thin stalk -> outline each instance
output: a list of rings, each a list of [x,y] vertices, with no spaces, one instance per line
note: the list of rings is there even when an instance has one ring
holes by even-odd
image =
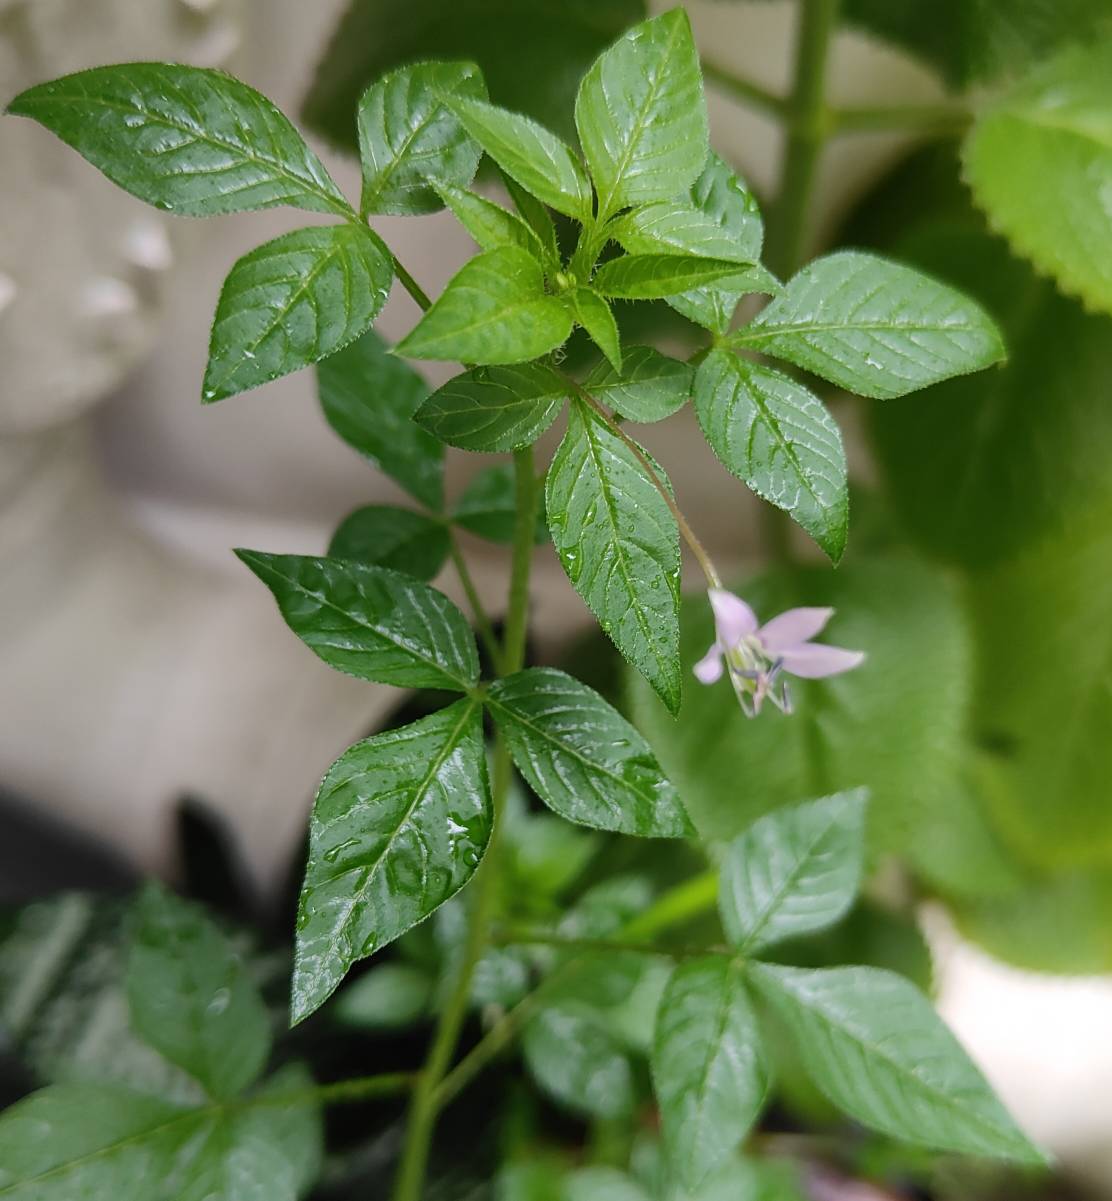
[[[392,255],[395,273],[413,300],[423,311],[427,311],[432,305],[432,301],[397,257]]]
[[[478,633],[494,670],[500,673],[502,660],[502,650],[494,633],[494,629],[477,590],[473,577],[454,533],[449,529],[449,542],[450,556],[460,582],[472,611]]]
[[[344,1104],[393,1095],[411,1090],[417,1078],[413,1073],[387,1073],[347,1079],[319,1086],[306,1091],[307,1098],[317,1100],[325,1104]],[[275,1102],[282,1103],[289,1100],[280,1094],[271,1094]],[[257,1101],[262,1104],[270,1104],[270,1097],[260,1096]]]
[[[926,136],[941,138],[960,135],[967,130],[972,120],[972,115],[968,110],[949,105],[908,105],[865,107],[849,107],[830,110],[830,126],[832,135],[888,131],[914,133]]]
[[[534,549],[538,499],[538,486],[532,445],[514,452],[515,484],[515,521],[508,611],[504,633],[503,670],[506,675],[520,670],[524,662],[529,606],[529,582]]]
[[[751,106],[759,109],[776,118],[783,118],[787,110],[787,101],[782,97],[754,82],[739,76],[709,60],[705,56],[701,59],[704,78],[723,91]]]
[[[581,951],[624,952],[678,959],[716,955],[733,955],[727,948],[706,946],[672,946],[664,947],[631,939],[607,938],[580,938],[562,935],[552,931],[538,931],[511,927],[503,931],[496,932],[492,941],[501,946],[547,946]]]

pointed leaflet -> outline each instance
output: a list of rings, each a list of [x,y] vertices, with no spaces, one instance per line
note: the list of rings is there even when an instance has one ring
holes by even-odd
[[[513,541],[516,513],[514,470],[512,464],[498,464],[477,473],[472,479],[457,502],[451,516],[454,523],[483,538],[500,543],[509,543]],[[550,540],[542,497],[538,510],[534,542],[541,544]]]
[[[362,679],[404,687],[422,687],[469,691],[478,679],[479,667],[475,640],[461,612],[446,596],[412,578],[384,568],[308,556],[276,555],[237,549],[237,556],[270,588],[288,625],[316,654],[331,666]]]
[[[679,410],[691,396],[695,371],[689,364],[668,357],[651,347],[637,346],[626,351],[620,373],[603,361],[585,379],[583,388],[598,400],[632,421],[646,423],[658,421]]]
[[[535,197],[519,185],[511,175],[502,170],[501,175],[502,181],[518,213],[537,237],[544,248],[544,257],[556,265],[562,263],[557,233],[553,219],[547,208]]]
[[[844,915],[853,903],[860,883],[863,862],[865,791],[856,790],[777,810],[758,821],[729,845],[720,867],[719,910],[727,937],[740,951],[750,954],[786,939],[828,927]]]
[[[538,235],[523,219],[489,200],[463,188],[433,179],[431,185],[443,202],[454,214],[482,250],[492,250],[504,245],[514,245],[539,258],[544,258],[547,252]]]
[[[371,505],[355,510],[338,527],[329,545],[327,557],[383,567],[428,581],[438,574],[449,554],[450,538],[447,527],[441,522],[417,512],[390,506]]]
[[[490,839],[492,818],[479,704],[467,698],[413,724],[372,737],[351,747],[330,769],[319,790],[310,823],[310,850],[299,906],[292,991],[292,1016],[295,1023],[309,1015],[329,996],[355,961],[371,954],[429,915],[471,879]]]
[[[825,1095],[849,1116],[890,1136],[947,1151],[1039,1163],[1042,1157],[1023,1135],[973,1063],[921,993],[903,977],[876,968],[856,967],[809,970],[752,962],[747,970],[750,979],[793,1037],[809,1076]]]
[[[843,251],[820,258],[797,274],[751,324],[730,337],[730,342],[784,359],[859,395],[883,399],[896,397],[951,377],[983,369],[1005,357],[1003,344],[995,324],[979,304],[956,290],[917,271],[868,253]]]
[[[119,186],[154,206],[181,214],[201,216],[265,208],[286,204],[312,211],[350,215],[350,207],[337,186],[285,116],[271,102],[251,88],[221,71],[161,63],[133,63],[82,71],[26,90],[12,102],[7,111],[39,120]]]
[[[241,958],[203,911],[152,884],[142,892],[136,906],[134,934],[127,967],[127,989],[131,1027],[148,1043],[195,1078],[215,1098],[231,1098],[256,1079],[265,1064],[270,1048],[269,1018],[257,988]]]
[[[361,213],[421,214],[438,210],[442,203],[432,185],[434,180],[464,186],[474,177],[482,151],[445,102],[447,96],[487,96],[482,74],[472,62],[428,62],[400,68],[374,83],[361,98],[358,114],[358,129],[363,181]]]
[[[507,451],[531,444],[551,425],[570,396],[570,384],[542,363],[524,363],[519,365],[474,368],[455,377],[431,395],[417,412],[416,419],[421,426],[441,441],[466,450],[493,452]]]
[[[590,219],[593,207],[591,187],[577,159],[569,147],[553,133],[529,118],[488,103],[464,98],[453,100],[453,108],[467,130],[496,164],[530,194],[557,211],[582,221]]]
[[[579,287],[569,294],[577,322],[583,327],[614,369],[620,372],[622,364],[622,355],[618,326],[609,304],[593,288]]]
[[[649,681],[673,713],[680,704],[679,609],[680,546],[678,528],[669,507],[632,450],[580,401],[569,409],[568,430],[549,467],[546,488],[546,505],[550,532],[566,573],[619,650]]]
[[[684,962],[672,973],[659,1004],[651,1059],[654,1089],[659,1100],[664,1140],[670,1162],[686,1188],[692,1191],[731,1154],[758,1118],[770,1084],[755,1013],[748,996],[741,966],[723,955]]]
[[[836,564],[845,548],[848,518],[848,491],[845,456],[838,427],[818,398],[784,374],[753,364],[723,349],[711,351],[697,370],[694,389],[696,414],[708,442],[724,465],[764,499],[787,511],[815,540]]]
[[[346,225],[303,228],[268,242],[236,261],[223,286],[214,319],[202,397],[210,403],[265,383],[323,359],[341,349],[365,331],[386,302],[393,278],[393,265],[375,235],[364,226]]]
[[[736,262],[689,255],[665,254],[638,254],[612,259],[601,266],[592,280],[592,287],[604,296],[619,299],[643,300],[664,298],[673,294],[736,275],[738,266]]]
[[[708,148],[707,116],[698,56],[686,13],[678,8],[634,27],[599,57],[582,80],[574,113],[581,143],[599,196],[600,221],[631,205],[673,198],[693,181],[704,165]]]
[[[439,510],[443,501],[443,445],[413,422],[413,415],[430,391],[425,381],[397,357],[388,353],[382,340],[370,330],[363,337],[317,366],[318,395],[326,418],[333,430],[346,442],[430,509]]]
[[[684,837],[692,831],[677,793],[664,776],[648,746],[637,731],[597,693],[562,671],[535,667],[496,681],[487,692],[486,701],[520,771],[542,801],[565,819],[590,827],[646,837]]]
[[[517,246],[508,245],[483,253],[470,260],[449,282],[444,291],[411,332],[396,347],[398,353],[414,358],[456,361],[483,364],[514,364],[537,358],[560,345],[570,334],[573,321],[562,301],[546,292],[543,269],[534,257]]]
[[[1031,75],[979,115],[962,149],[965,173],[977,204],[984,209],[995,232],[1002,233],[1020,254],[1030,259],[1041,272],[1052,274],[1064,292],[1079,296],[1088,308],[1112,313],[1112,122],[1108,118],[1112,99],[1112,37],[1106,36],[1092,44],[1068,49]]]
[[[543,1009],[526,1027],[521,1048],[529,1071],[541,1087],[569,1109],[585,1115],[603,1118],[619,1118],[632,1112],[635,1097],[632,1065],[628,1056],[596,1011],[587,1006],[571,1002]]]

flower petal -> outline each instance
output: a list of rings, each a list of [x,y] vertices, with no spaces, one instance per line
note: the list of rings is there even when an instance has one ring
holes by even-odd
[[[767,622],[759,631],[760,641],[769,654],[774,656],[809,640],[821,632],[835,611],[831,608],[793,608],[778,615]]]
[[[865,658],[864,653],[820,644],[806,643],[784,651],[780,656],[785,671],[802,678],[821,678],[842,673],[857,667]]]
[[[719,645],[725,648],[734,648],[743,638],[756,633],[758,626],[758,619],[748,604],[736,595],[721,589],[710,589],[708,595],[714,614]]]
[[[721,649],[716,641],[711,646],[705,656],[694,666],[693,671],[697,679],[704,684],[713,684],[721,678],[724,669]]]

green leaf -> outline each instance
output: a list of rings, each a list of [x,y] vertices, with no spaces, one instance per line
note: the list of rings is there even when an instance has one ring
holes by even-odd
[[[692,394],[694,370],[689,364],[667,357],[651,347],[638,346],[626,351],[621,371],[615,370],[610,364],[601,363],[585,378],[584,387],[596,399],[632,421],[646,423],[658,421],[679,410]]]
[[[26,90],[12,101],[7,111],[38,120],[126,191],[159,208],[181,214],[202,216],[288,205],[312,211],[350,215],[350,207],[334,181],[285,116],[260,93],[221,71],[163,63],[130,63],[82,71]]]
[[[545,804],[567,820],[590,827],[646,837],[684,837],[692,831],[679,798],[639,733],[597,693],[564,672],[552,668],[533,668],[493,682],[485,699],[522,775]]]
[[[661,201],[633,209],[617,220],[611,228],[611,236],[632,256],[660,254],[707,257],[752,267],[759,259],[761,223],[753,208],[749,207],[749,193],[741,191],[746,200],[745,219],[736,226],[726,224],[724,219],[731,211],[725,205],[717,212],[689,201]]]
[[[466,450],[495,452],[512,450],[531,444],[553,423],[572,393],[570,384],[549,367],[538,362],[517,365],[474,368],[455,377],[431,395],[417,411],[416,419],[422,427],[441,441]]]
[[[516,517],[516,496],[513,464],[499,464],[476,473],[457,502],[452,514],[452,521],[470,532],[493,542],[509,544],[513,540]],[[538,511],[534,542],[539,545],[550,540],[542,496]]]
[[[986,368],[1004,358],[1004,347],[995,324],[981,306],[959,292],[919,272],[871,254],[845,250],[818,259],[798,273],[751,324],[731,336],[729,343],[777,356],[860,395],[884,399],[896,397],[940,381]]]
[[[479,67],[467,62],[427,62],[404,67],[385,76],[367,90],[358,107],[358,131],[363,180],[361,213],[421,214],[435,211],[442,206],[433,181],[462,186],[471,182],[482,154],[446,103],[447,96],[486,97],[486,87]]]
[[[372,566],[380,566],[427,581],[433,579],[443,567],[450,551],[450,533],[443,523],[419,513],[391,506],[371,505],[354,510],[338,527],[328,547],[327,557],[352,561]]]
[[[499,175],[519,214],[537,236],[545,251],[545,258],[556,266],[562,262],[558,237],[553,219],[547,208],[536,198],[518,184],[512,177],[503,171]]]
[[[706,439],[722,463],[761,497],[787,512],[810,534],[835,564],[840,560],[846,544],[849,505],[845,455],[839,429],[818,397],[784,374],[744,360],[724,349],[713,350],[697,369],[694,386],[695,410]]]
[[[204,402],[214,402],[281,377],[335,353],[365,332],[385,303],[393,280],[393,266],[376,236],[367,227],[349,224],[302,228],[265,243],[238,260],[223,285],[214,320],[203,387]]]
[[[479,671],[476,643],[463,615],[447,597],[410,577],[379,567],[309,556],[277,555],[238,549],[235,554],[270,588],[288,625],[326,664],[359,678],[397,686],[468,691],[477,683]]]
[[[671,975],[659,1005],[652,1054],[653,1083],[660,1105],[663,1134],[668,1157],[684,1186],[692,1192],[729,1157],[757,1120],[769,1089],[769,1078],[755,1014],[747,994],[741,965],[723,956],[715,956],[683,962]]]
[[[708,149],[707,115],[698,55],[687,14],[679,7],[634,27],[601,55],[582,80],[575,106],[576,127],[599,197],[600,221],[628,206],[672,198],[689,186],[703,168]]]
[[[946,1151],[1040,1164],[1045,1160],[1021,1132],[922,993],[899,975],[866,966],[811,970],[755,963],[748,968],[749,978],[798,1043],[808,1073],[826,1096],[851,1117],[892,1137]]]
[[[632,1177],[617,1168],[599,1165],[580,1168],[569,1174],[564,1183],[561,1201],[651,1201],[649,1196]]]
[[[718,334],[724,334],[728,329],[735,310],[742,296],[752,292],[776,293],[779,289],[778,281],[759,264],[763,235],[763,224],[755,197],[741,178],[712,150],[700,175],[691,186],[685,201],[717,227],[719,240],[731,242],[752,266],[730,278],[666,298],[668,304],[690,320]],[[695,247],[689,247],[688,252],[704,253]]]
[[[136,906],[135,928],[127,969],[127,991],[132,1027],[149,1044],[193,1076],[213,1098],[234,1097],[258,1077],[268,1057],[271,1043],[267,1011],[244,963],[202,911],[152,884],[142,892]]]
[[[527,5],[506,4],[504,0],[457,0],[449,6],[441,0],[349,0],[317,72],[304,111],[309,124],[344,149],[355,150],[355,111],[364,88],[395,67],[430,58],[475,61],[483,71],[494,101],[511,109],[524,112],[570,139],[576,135],[571,115],[577,83],[598,53],[627,27],[644,16],[644,0],[533,0]]]
[[[390,353],[372,330],[317,367],[318,394],[327,422],[342,439],[431,510],[439,510],[443,501],[443,468],[444,450],[442,444],[413,422],[412,417],[429,393],[428,385],[409,366]]]
[[[678,652],[680,555],[678,527],[668,505],[631,449],[604,426],[598,416],[578,401],[569,409],[568,430],[549,467],[546,486],[546,505],[550,532],[562,564],[571,581],[623,655],[642,672],[673,713],[679,710],[681,688]]]
[[[74,1201],[76,1197],[111,1198],[115,1201],[145,1201],[170,1199],[164,1185],[173,1179],[176,1164],[185,1146],[204,1128],[203,1112],[174,1105],[147,1094],[110,1084],[62,1084],[38,1091],[0,1113],[0,1195],[7,1201]]]
[[[505,245],[515,245],[535,257],[544,258],[547,249],[532,228],[524,220],[491,201],[463,188],[432,179],[430,185],[459,220],[482,250],[492,250]]]
[[[787,939],[827,928],[845,915],[854,901],[861,881],[864,846],[865,791],[859,789],[776,811],[760,819],[729,846],[720,866],[719,910],[727,937],[742,953],[752,954]]]
[[[420,359],[452,360],[486,365],[519,363],[542,356],[563,343],[572,330],[572,318],[558,297],[546,293],[543,269],[533,256],[516,246],[504,246],[475,256],[455,275],[415,328],[396,346],[397,353]]]
[[[634,1103],[633,1073],[630,1061],[596,1012],[585,1006],[570,1003],[543,1009],[525,1028],[522,1049],[527,1067],[541,1088],[571,1111],[599,1118],[619,1118],[630,1114]]]
[[[476,701],[465,699],[406,727],[380,734],[354,745],[330,768],[317,795],[310,823],[310,851],[299,903],[291,1005],[294,1024],[308,1016],[333,992],[353,962],[375,952],[429,915],[470,881],[488,844],[493,822],[482,733],[481,710]]]
[[[1039,271],[1053,275],[1063,291],[1080,297],[1088,308],[1112,312],[1112,122],[1112,37],[1065,51],[980,114],[963,148],[965,174],[978,205],[984,209],[994,230],[1004,235],[1018,252],[1031,260]]]
[[[592,287],[605,296],[617,299],[638,300],[660,299],[737,274],[738,266],[736,262],[698,256],[665,254],[626,255],[610,260],[601,266],[592,280]]]
[[[459,99],[453,101],[453,109],[471,135],[496,164],[530,194],[557,211],[581,221],[590,220],[593,211],[592,188],[579,162],[567,144],[549,130],[527,117],[479,100]]]
[[[620,372],[622,365],[622,355],[619,330],[610,306],[593,288],[579,287],[569,294],[576,319],[603,353],[607,361],[613,369]]]
[[[349,1026],[377,1030],[401,1029],[414,1025],[428,1014],[434,993],[433,981],[422,968],[403,963],[388,963],[374,968],[346,987],[338,995],[331,1009],[336,1019]]]

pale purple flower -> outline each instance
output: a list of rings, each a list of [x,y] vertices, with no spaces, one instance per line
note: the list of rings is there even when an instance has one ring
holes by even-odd
[[[756,716],[766,697],[786,714],[792,712],[787,683],[781,680],[779,694],[774,687],[778,676],[784,672],[803,678],[821,678],[842,673],[858,666],[865,658],[863,653],[811,642],[826,625],[835,610],[828,608],[796,608],[785,611],[761,626],[752,608],[742,599],[724,589],[709,589],[708,596],[715,618],[716,640],[693,670],[703,684],[714,684],[726,670],[746,716]]]

